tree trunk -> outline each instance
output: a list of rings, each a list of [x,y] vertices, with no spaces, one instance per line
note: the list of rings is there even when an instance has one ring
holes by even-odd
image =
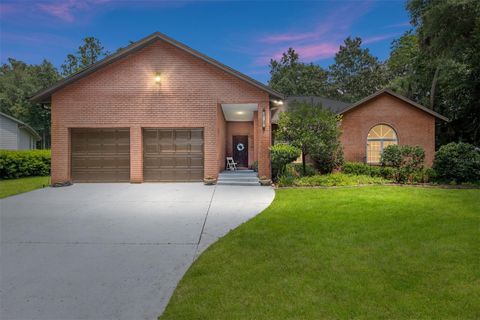
[[[303,176],[307,175],[306,174],[306,161],[305,157],[306,155],[304,151],[302,149],[302,166]]]
[[[432,81],[430,92],[430,109],[434,110],[435,95],[437,82],[438,80],[438,76],[440,68],[441,67],[437,66]]]

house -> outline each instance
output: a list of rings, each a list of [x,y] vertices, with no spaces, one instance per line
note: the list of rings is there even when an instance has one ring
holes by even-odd
[[[40,135],[32,128],[28,125],[21,121],[15,118],[4,113],[0,112],[0,150],[27,150],[36,149],[36,145],[37,141],[41,140]]]
[[[288,103],[295,101],[304,101],[314,104],[319,104],[337,114],[342,116],[341,125],[342,132],[341,141],[343,147],[345,160],[355,162],[362,162],[374,165],[379,164],[381,153],[386,146],[393,144],[420,146],[425,150],[425,165],[431,166],[435,152],[435,129],[436,121],[448,121],[447,118],[388,89],[383,89],[355,103],[350,104],[321,97],[311,97],[299,96],[286,98],[285,104],[275,109],[272,118],[272,123],[276,124],[280,112],[288,109]]]
[[[283,95],[263,84],[206,56],[167,36],[157,32],[135,43],[34,95],[32,101],[51,105],[52,123],[52,183],[81,182],[131,181],[135,183],[155,181],[200,181],[205,177],[215,177],[225,169],[226,156],[233,156],[240,167],[248,167],[257,160],[259,175],[270,177],[269,149],[271,142],[270,105],[275,101],[283,99]]]
[[[163,34],[157,32],[35,94],[32,101],[51,105],[52,119],[52,183],[75,182],[111,182],[200,181],[207,177],[217,177],[225,168],[226,157],[232,156],[240,167],[246,168],[257,162],[259,176],[271,177],[269,149],[272,143],[272,130],[271,115],[276,116],[285,98],[282,94],[255,80]],[[343,115],[343,142],[347,160],[377,162],[380,149],[391,143],[420,144],[426,149],[428,161],[433,158],[435,118],[444,117],[386,90],[352,105],[331,101],[327,105],[335,106],[337,112]]]

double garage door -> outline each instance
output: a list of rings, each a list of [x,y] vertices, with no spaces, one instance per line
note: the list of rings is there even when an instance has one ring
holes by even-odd
[[[124,129],[113,128],[109,129],[101,128],[92,129],[71,129],[71,147],[72,181],[77,182],[130,182],[130,136],[128,128]],[[143,129],[143,147],[144,181],[201,181],[203,177],[203,168],[204,164],[203,147],[203,129]]]

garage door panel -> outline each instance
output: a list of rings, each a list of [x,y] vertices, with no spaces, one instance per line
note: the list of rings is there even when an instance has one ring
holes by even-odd
[[[144,129],[144,181],[201,181],[203,178],[203,129]]]
[[[129,129],[105,128],[90,129],[83,128],[81,129],[71,129],[71,147],[72,153],[71,157],[72,171],[72,180],[76,182],[128,182],[130,179],[130,148]]]

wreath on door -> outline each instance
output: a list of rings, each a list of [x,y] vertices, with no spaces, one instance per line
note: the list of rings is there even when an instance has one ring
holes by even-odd
[[[245,148],[244,144],[242,143],[238,143],[236,147],[238,151],[243,151]]]

